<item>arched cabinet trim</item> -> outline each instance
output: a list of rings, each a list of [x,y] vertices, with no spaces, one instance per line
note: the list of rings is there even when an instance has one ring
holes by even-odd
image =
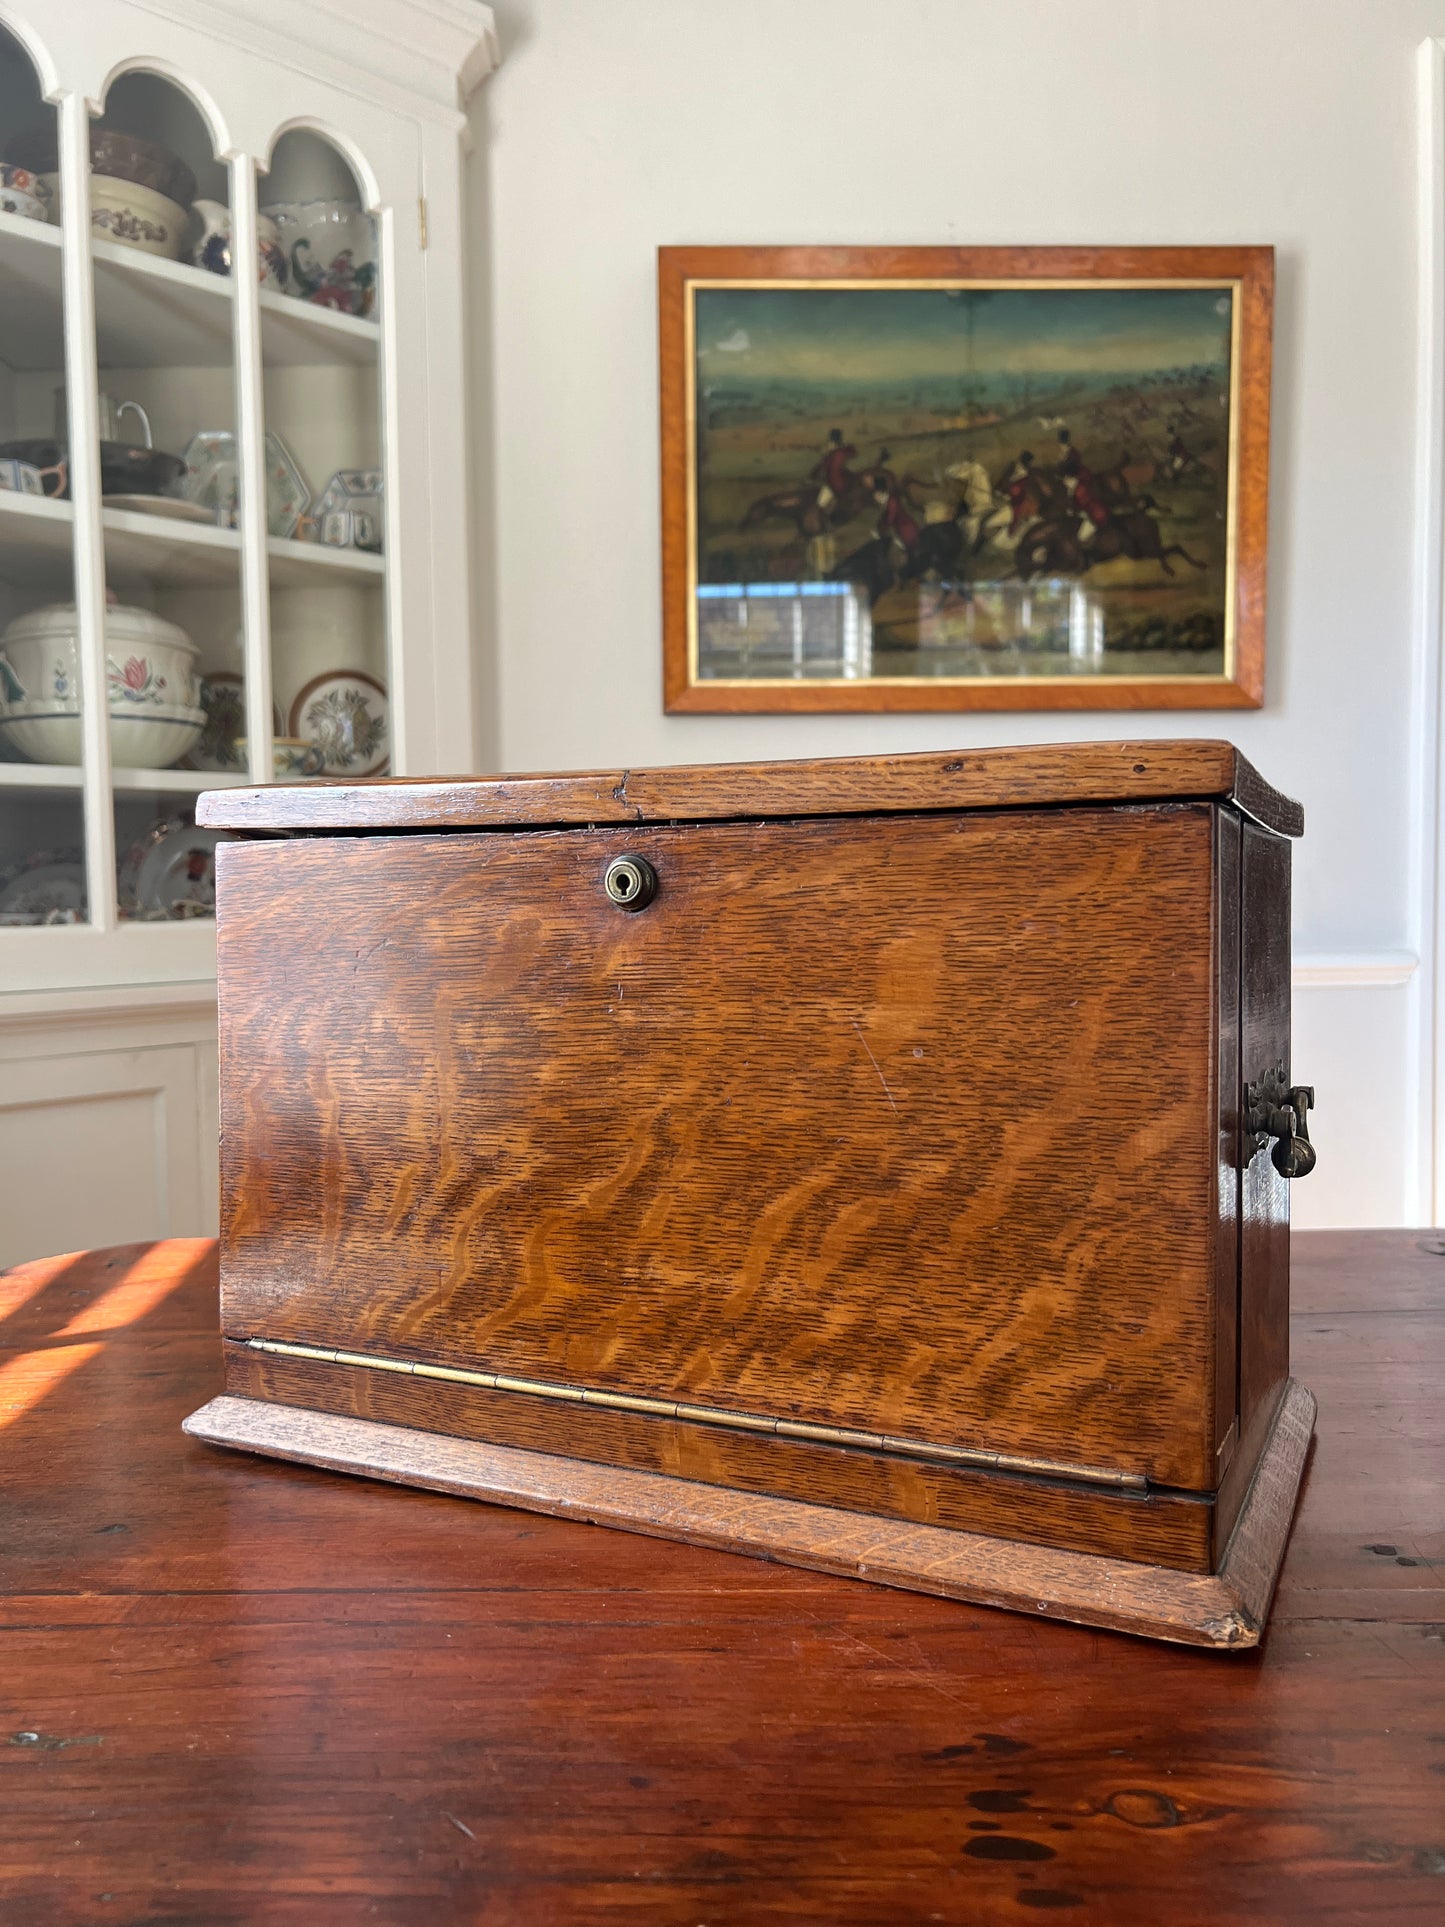
[[[106,74],[98,100],[90,103],[92,115],[104,116],[116,84],[134,76],[152,77],[174,88],[196,111],[204,125],[211,144],[213,159],[227,161],[236,150],[223,112],[210,92],[188,71],[171,61],[147,54],[117,62]]]
[[[0,28],[12,37],[29,59],[43,100],[54,107],[64,90],[57,66],[41,34],[17,8],[0,0]]]
[[[369,213],[378,214],[385,210],[387,201],[371,163],[363,150],[348,136],[323,121],[302,116],[293,118],[276,127],[264,151],[257,159],[258,175],[272,172],[278,146],[288,136],[295,134],[309,135],[333,150],[351,172],[359,192],[361,204]]]

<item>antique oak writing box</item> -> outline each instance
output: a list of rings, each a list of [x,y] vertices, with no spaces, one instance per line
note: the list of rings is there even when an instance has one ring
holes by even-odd
[[[1288,1377],[1288,1181],[1311,1166],[1306,1091],[1290,1084],[1289,847],[1303,816],[1224,742],[1070,746],[730,767],[219,791],[202,799],[201,821],[238,834],[217,851],[222,1101],[222,1306],[228,1390],[187,1422],[210,1442],[723,1547],[884,1582],[1206,1645],[1252,1645],[1264,1622],[1312,1429],[1314,1400]]]

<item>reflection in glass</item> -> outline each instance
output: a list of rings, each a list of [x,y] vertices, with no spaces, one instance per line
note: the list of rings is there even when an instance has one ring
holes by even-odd
[[[866,591],[858,584],[825,581],[700,584],[695,591],[699,679],[849,680],[890,676],[1099,673],[1106,652],[1103,598],[1075,580],[1042,578],[1025,583],[919,585],[909,625],[894,620],[882,639],[876,634]]]
[[[855,584],[839,582],[767,582],[744,584],[699,585],[697,592],[700,674],[705,677],[752,676],[855,678],[872,675],[873,629],[866,595]]]

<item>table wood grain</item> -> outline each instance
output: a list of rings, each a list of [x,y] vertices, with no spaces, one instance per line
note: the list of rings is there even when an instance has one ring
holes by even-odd
[[[221,1387],[214,1248],[201,1240],[118,1248],[22,1266],[0,1278],[0,1911],[5,1922],[619,1922],[698,1927],[738,1923],[1140,1923],[1431,1922],[1445,1918],[1445,1239],[1428,1232],[1370,1232],[1296,1237],[1292,1368],[1319,1396],[1318,1439],[1265,1647],[1242,1657],[1165,1647],[207,1449],[181,1436],[180,1419]]]

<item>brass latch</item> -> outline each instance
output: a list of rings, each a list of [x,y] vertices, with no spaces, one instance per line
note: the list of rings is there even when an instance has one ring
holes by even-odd
[[[1245,1164],[1274,1139],[1271,1161],[1279,1174],[1287,1179],[1308,1175],[1316,1164],[1316,1151],[1309,1139],[1307,1117],[1314,1104],[1314,1087],[1288,1086],[1283,1064],[1273,1067],[1246,1088],[1244,1127],[1246,1146]]]

